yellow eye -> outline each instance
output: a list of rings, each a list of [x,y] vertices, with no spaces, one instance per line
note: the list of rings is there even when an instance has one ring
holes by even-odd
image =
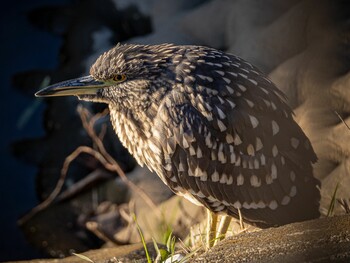
[[[126,75],[122,74],[119,74],[115,76],[114,75],[113,80],[117,82],[121,82],[125,80],[126,79]]]

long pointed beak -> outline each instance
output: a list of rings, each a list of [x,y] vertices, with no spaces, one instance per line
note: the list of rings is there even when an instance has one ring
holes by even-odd
[[[35,93],[35,97],[49,97],[56,96],[87,95],[92,95],[96,94],[97,90],[110,85],[104,82],[98,81],[94,79],[91,75],[75,79],[64,81],[47,87]]]

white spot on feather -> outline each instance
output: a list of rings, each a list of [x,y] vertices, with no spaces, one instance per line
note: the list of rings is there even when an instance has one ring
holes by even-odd
[[[200,191],[197,192],[199,193],[196,193],[197,196],[201,198],[205,198],[206,196]]]
[[[180,162],[178,168],[179,173],[180,172],[184,172],[184,170],[185,172],[184,167],[182,162]]]
[[[236,133],[234,139],[234,143],[235,145],[239,145],[243,142],[242,141],[239,135]]]
[[[225,102],[223,98],[219,96],[217,96],[217,97],[222,105],[223,104],[225,103]]]
[[[263,201],[259,201],[257,204],[257,208],[265,208],[266,206],[266,205]]]
[[[274,102],[271,102],[271,106],[273,110],[276,110],[277,108]]]
[[[244,183],[244,178],[242,174],[239,174],[237,177],[237,186],[243,185]]]
[[[220,143],[218,151],[218,159],[221,163],[225,164],[227,161],[226,157],[223,151],[223,143]]]
[[[229,86],[227,85],[225,86],[227,90],[229,93],[229,94],[233,94],[234,92],[234,90]]]
[[[256,151],[258,151],[262,149],[263,147],[263,145],[261,139],[258,137],[256,137]]]
[[[272,179],[277,179],[277,168],[275,164],[273,162],[271,165],[271,175]]]
[[[207,181],[207,172],[205,171],[204,170],[201,176],[200,175],[200,180],[203,181]]]
[[[256,175],[252,175],[250,178],[250,182],[253,187],[259,187],[261,186],[261,182],[257,176]]]
[[[246,75],[242,73],[238,73],[240,76],[246,79],[248,78],[247,75]]]
[[[255,104],[253,104],[255,103],[250,100],[246,99],[245,99],[249,107],[253,108]]]
[[[297,189],[296,186],[292,186],[289,194],[290,197],[294,197],[297,193]]]
[[[225,131],[227,128],[222,121],[218,120],[217,119],[217,124],[221,132]]]
[[[258,85],[257,81],[253,80],[254,79],[249,79],[249,81],[255,85]]]
[[[290,202],[291,198],[288,196],[284,196],[281,202],[282,205],[286,205]]]
[[[258,160],[255,158],[254,161],[254,169],[259,169],[260,165]]]
[[[246,87],[240,84],[237,84],[238,88],[243,92],[244,92],[248,89]]]
[[[213,120],[212,113],[211,113],[206,112],[202,114],[206,117],[206,118],[208,121],[212,121]]]
[[[251,115],[249,115],[250,120],[253,128],[256,128],[258,126],[259,122],[256,117],[255,117]]]
[[[202,151],[198,146],[196,154],[197,156],[197,158],[202,158],[203,156]]]
[[[203,171],[199,168],[201,167],[197,166],[194,172],[194,176],[196,177],[200,177],[203,173]]]
[[[224,173],[221,177],[219,182],[223,184],[227,182],[228,179],[226,174]]]
[[[275,200],[274,200],[270,202],[269,207],[269,208],[273,210],[277,209],[278,205],[277,201]]]
[[[226,135],[226,142],[230,144],[231,143],[235,140],[234,139],[232,135],[228,133]]]
[[[189,152],[191,156],[195,155],[196,153],[192,145],[189,147]]]
[[[164,168],[164,169],[168,171],[172,171],[172,165],[169,163],[165,165]]]
[[[246,202],[244,202],[242,206],[244,207],[242,208],[249,209],[252,207]]]
[[[271,103],[267,100],[263,99],[264,102],[267,107],[270,107]]]
[[[236,105],[235,103],[228,99],[226,99],[226,100],[229,104],[232,110],[233,109],[234,109]]]
[[[266,88],[260,87],[262,91],[266,94],[269,94],[268,90],[264,89]]]
[[[235,77],[239,76],[236,74],[238,73],[233,72],[227,72],[230,74]]]
[[[177,181],[177,180],[176,176],[172,176],[170,179],[171,181],[176,183]]]
[[[241,209],[242,206],[240,202],[238,201],[236,201],[233,205],[233,207],[237,209]]]
[[[274,157],[276,157],[278,153],[278,149],[276,145],[275,144],[272,148],[272,153]]]
[[[227,78],[223,77],[223,80],[228,84],[232,83],[231,82],[231,80]]]
[[[299,145],[299,140],[293,137],[289,140],[291,140],[291,144],[294,149],[297,149]]]
[[[296,178],[296,176],[293,170],[292,172],[291,170],[290,174],[290,178],[292,182],[294,182]]]
[[[219,107],[215,106],[220,118],[221,119],[225,119],[226,117],[226,115],[224,113]]]
[[[219,70],[215,70],[215,73],[216,71],[219,75],[224,76],[226,74],[224,72]]]
[[[273,180],[270,174],[267,174],[265,178],[266,184],[272,184]]]
[[[215,170],[213,174],[211,175],[211,179],[214,183],[215,182],[219,181],[220,177],[219,179],[219,173]]]
[[[250,154],[252,157],[255,153],[255,152],[254,148],[252,144],[249,144],[247,147],[247,152],[249,156]]]
[[[282,165],[285,165],[285,159],[282,155],[281,157],[281,161]]]
[[[240,166],[241,162],[241,158],[239,155],[235,157],[238,157],[236,159],[235,166]]]
[[[225,208],[225,206],[223,205],[221,205],[215,208],[214,209],[215,212],[219,212],[224,210]]]
[[[211,148],[213,145],[212,144],[211,137],[211,133],[209,132],[205,138],[205,142],[207,147]]]
[[[154,154],[160,154],[161,152],[161,151],[151,140],[148,145],[149,145],[149,147]]]
[[[183,146],[185,149],[189,147],[189,145],[185,137],[183,137]]]
[[[233,150],[230,155],[230,161],[232,164],[235,163],[236,159],[236,156]]]
[[[279,126],[276,121],[273,120],[272,123],[272,129],[273,135],[276,135],[279,131]]]

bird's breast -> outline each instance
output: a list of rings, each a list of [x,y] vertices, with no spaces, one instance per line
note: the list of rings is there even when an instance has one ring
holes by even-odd
[[[119,139],[125,148],[131,153],[138,163],[142,168],[145,164],[151,171],[155,171],[166,184],[165,178],[162,178],[162,173],[158,170],[160,169],[159,165],[161,162],[161,149],[153,141],[148,139],[153,136],[151,132],[151,127],[148,129],[142,129],[138,125],[133,119],[133,117],[128,115],[128,114],[117,111],[110,107],[110,116],[113,127]]]

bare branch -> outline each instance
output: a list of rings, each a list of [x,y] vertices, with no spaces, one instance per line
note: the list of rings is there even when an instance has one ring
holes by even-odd
[[[103,144],[103,138],[106,132],[106,126],[104,125],[99,135],[96,134],[94,128],[93,128],[96,121],[107,114],[107,111],[91,116],[90,112],[82,107],[80,105],[77,110],[81,118],[83,126],[92,140],[97,149],[86,146],[80,146],[68,156],[66,158],[62,167],[60,176],[54,189],[46,199],[35,207],[27,214],[18,220],[18,224],[22,225],[39,212],[46,208],[55,201],[61,191],[65,181],[70,164],[83,152],[92,156],[97,160],[108,170],[117,173],[121,179],[131,190],[140,195],[143,199],[154,211],[158,216],[162,216],[162,212],[160,210],[145,192],[127,178],[124,172],[119,165],[114,159],[106,150]],[[60,198],[60,200],[64,199],[72,194],[71,192],[65,192]],[[82,185],[85,185],[84,182],[78,182]]]

